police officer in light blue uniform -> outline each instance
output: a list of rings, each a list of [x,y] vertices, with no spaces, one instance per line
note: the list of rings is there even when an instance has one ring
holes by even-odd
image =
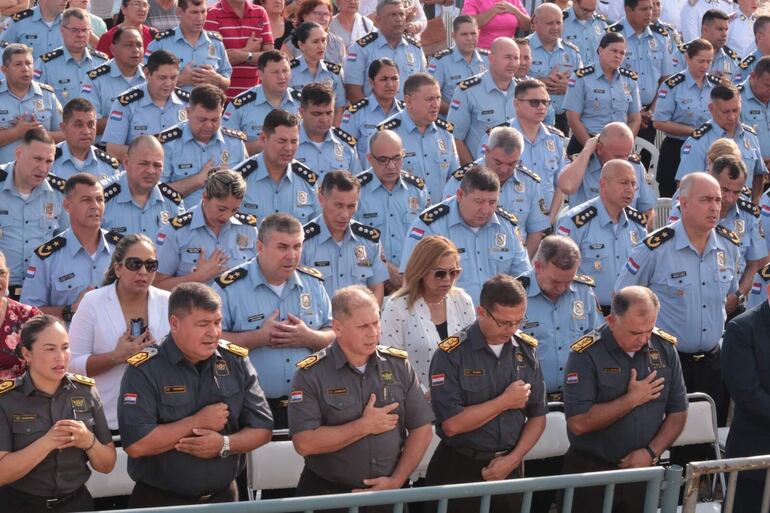
[[[84,161],[79,161],[73,155],[66,140],[57,145],[53,167],[51,172],[56,175],[65,180],[77,173],[82,172],[87,172],[96,176],[101,180],[111,178],[120,172],[120,164],[118,160],[101,150],[95,146],[91,147]]]
[[[627,261],[631,252],[647,235],[646,228],[647,216],[629,206],[632,198],[631,190],[636,183],[637,179],[634,169],[628,162],[619,159],[609,161],[602,170],[602,178],[599,196],[569,209],[557,222],[556,233],[571,238],[580,248],[581,258],[579,272],[592,278],[596,283],[595,294],[604,316],[609,315],[614,284],[621,270]]]
[[[382,259],[383,252],[379,230],[353,220],[353,212],[347,209],[352,205],[358,206],[360,187],[358,180],[348,172],[335,171],[326,174],[317,193],[323,213],[303,226],[305,237],[302,258],[303,265],[314,267],[324,275],[324,286],[331,297],[337,289],[351,285],[361,285],[371,288],[381,305],[384,295],[384,282],[388,277],[388,271]]]
[[[375,133],[369,141],[370,150],[369,157],[370,168],[356,177],[361,185],[358,208],[354,217],[361,223],[376,228],[380,233],[384,260],[397,271],[401,261],[401,251],[408,229],[414,218],[428,206],[428,194],[423,180],[400,169],[403,158],[403,146],[400,137],[394,132],[385,130]]]
[[[31,48],[34,56],[37,57],[58,47],[62,46],[61,15],[66,3],[61,0],[43,0],[35,7],[21,11],[13,15],[7,26],[0,36],[3,41],[23,44]]]
[[[749,76],[760,59],[766,56],[770,55],[770,51],[767,53],[763,52],[760,48],[754,50],[739,63],[739,70],[735,77],[734,82],[739,83],[745,81]],[[770,17],[767,17],[769,21]],[[769,42],[764,44],[770,44]]]
[[[750,292],[747,299],[747,309],[750,309],[760,305],[768,300],[767,287],[770,283],[770,262],[764,266],[755,274]]]
[[[254,258],[256,250],[257,221],[254,216],[238,212],[246,187],[245,182],[239,174],[226,169],[216,171],[209,176],[201,202],[190,209],[184,214],[175,217],[161,227],[156,238],[159,264],[157,281],[163,288],[173,288],[176,284],[187,281],[211,282],[225,270]]]
[[[727,45],[715,50],[714,56],[709,71],[716,76],[725,75],[731,83],[741,71],[739,65],[741,61],[740,57],[731,49]],[[672,55],[672,60],[674,71],[679,72],[686,70],[685,55],[690,43],[677,46]]]
[[[249,356],[259,374],[259,380],[274,414],[277,427],[287,427],[286,407],[297,362],[332,342],[334,335],[331,329],[331,302],[322,281],[323,277],[318,270],[299,266],[303,235],[302,226],[296,219],[286,213],[270,214],[262,221],[258,245],[258,256],[252,260],[226,272],[215,280],[213,287],[222,299],[222,327],[228,340],[235,340],[251,349]],[[288,257],[283,245],[292,249]],[[277,345],[279,338],[287,343]],[[293,326],[283,331],[283,326]],[[295,341],[292,336],[301,337]]]
[[[770,89],[767,85],[770,80],[770,57],[761,59],[746,80],[741,84],[737,86],[741,94],[741,121],[754,129],[759,140],[761,153],[763,160],[770,159],[770,110],[767,105],[770,100]]]
[[[563,11],[563,31],[562,38],[566,41],[576,46],[579,50],[584,66],[588,66],[596,63],[598,46],[600,41],[606,30],[607,24],[607,17],[594,11],[585,10],[580,4],[574,4]]]
[[[365,165],[369,139],[376,130],[378,125],[388,118],[404,110],[405,106],[403,102],[394,97],[399,87],[398,69],[393,65],[385,63],[385,59],[377,59],[370,67],[370,79],[373,85],[373,93],[368,97],[347,106],[341,117],[340,128],[361,142],[357,144],[358,158],[361,165]],[[388,58],[388,63],[393,63]]]
[[[305,22],[295,29],[293,36],[296,40],[301,53],[298,57],[290,61],[291,73],[290,86],[296,89],[300,89],[308,83],[321,83],[326,85],[334,91],[335,97],[335,103],[338,109],[342,109],[346,103],[345,91],[343,83],[342,65],[320,58],[324,55],[320,52],[326,47],[319,42],[326,39],[326,33],[320,24],[309,22]]]
[[[602,324],[603,320],[594,293],[594,280],[588,276],[577,274],[581,259],[580,251],[575,243],[569,238],[553,235],[544,238],[533,260],[534,268],[516,277],[527,291],[527,310],[521,326],[522,331],[537,338],[539,343],[537,355],[541,365],[548,394],[561,394],[564,382],[564,368],[570,352],[569,342],[579,338]],[[561,401],[561,397],[557,395],[549,399]]]
[[[516,216],[500,207],[494,208],[489,203],[498,203],[500,187],[499,179],[493,171],[482,167],[477,167],[466,172],[456,196],[427,209],[418,216],[411,225],[405,241],[401,256],[401,272],[405,271],[406,265],[417,243],[428,235],[443,235],[451,239],[459,249],[463,272],[456,285],[463,288],[477,304],[479,300],[482,283],[500,271],[515,277],[531,269],[527,254],[521,242]],[[482,206],[474,204],[477,199]]]
[[[730,28],[730,20],[729,11],[713,8],[709,8],[699,21],[700,27],[699,37],[711,43],[714,48],[714,55],[709,71],[713,74],[732,83],[740,71],[741,57],[727,45]],[[675,71],[681,71],[685,69],[684,57],[690,42],[679,45],[672,52],[672,61]]]

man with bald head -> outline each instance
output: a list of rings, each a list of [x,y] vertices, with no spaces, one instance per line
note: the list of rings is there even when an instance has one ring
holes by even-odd
[[[481,156],[476,154],[487,130],[504,122],[515,115],[513,103],[515,88],[514,77],[518,69],[519,61],[519,50],[514,40],[507,37],[499,37],[493,43],[488,57],[489,67],[487,71],[459,82],[452,98],[447,118],[454,126],[454,136],[460,161],[464,165]]]
[[[551,3],[543,3],[536,8],[532,17],[532,22],[534,33],[528,36],[532,54],[532,63],[530,69],[530,75],[544,82],[555,106],[556,118],[556,127],[566,133],[568,129],[563,103],[570,75],[584,65],[578,47],[562,38],[563,30],[563,14],[559,7]]]
[[[569,205],[578,205],[596,197],[600,191],[599,185],[602,168],[607,161],[614,159],[620,159],[630,161],[635,171],[637,187],[631,205],[637,210],[644,213],[650,213],[655,204],[655,195],[646,178],[646,172],[638,154],[633,154],[634,142],[634,136],[628,126],[620,122],[614,122],[606,125],[599,135],[589,138],[580,153],[571,157],[572,162],[565,167],[558,178],[558,186],[560,191],[569,197]]]
[[[609,315],[614,284],[622,268],[632,251],[646,236],[647,216],[631,207],[635,192],[638,185],[636,171],[630,162],[621,158],[607,161],[602,168],[599,183],[599,196],[571,208],[557,221],[556,233],[569,237],[579,246],[582,256],[579,272],[594,279],[596,286],[595,293],[603,314]]]
[[[728,229],[719,225],[722,191],[718,181],[707,173],[697,172],[685,176],[680,185],[681,219],[653,233],[633,250],[615,285],[615,291],[629,285],[646,285],[659,296],[662,306],[658,324],[678,338],[677,347],[688,392],[706,392],[716,401],[721,424],[726,416],[721,379],[720,356],[720,340],[726,318],[725,299],[738,289],[739,236]]]
[[[655,325],[662,303],[650,289],[638,285],[619,289],[612,300],[611,313],[603,326],[574,342],[566,365],[564,399],[570,448],[565,457],[564,473],[580,473],[653,466],[657,464],[659,455],[668,449],[684,428],[687,415],[687,401],[680,363],[676,350],[676,338]],[[642,482],[616,486],[611,511],[617,513],[641,513],[644,503],[645,486]],[[573,513],[593,513],[602,509],[604,491],[602,487],[576,488],[573,500]]]

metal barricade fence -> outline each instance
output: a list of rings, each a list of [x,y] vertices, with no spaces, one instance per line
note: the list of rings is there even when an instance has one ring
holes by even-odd
[[[723,513],[732,513],[735,496],[735,490],[739,471],[747,471],[766,470],[765,482],[760,513],[770,513],[770,455],[725,459],[715,461],[693,462],[687,465],[683,503],[683,513],[695,513],[700,485],[702,476],[723,473],[729,473],[726,496],[724,503]]]

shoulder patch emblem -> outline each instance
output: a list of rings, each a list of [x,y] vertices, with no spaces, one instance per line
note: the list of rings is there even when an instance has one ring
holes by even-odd
[[[462,342],[461,338],[457,336],[450,336],[442,341],[438,344],[439,348],[448,353],[453,352]]]
[[[167,38],[175,34],[175,29],[171,28],[163,31],[158,32],[155,34],[153,39],[157,41]]]
[[[718,225],[716,228],[716,233],[723,237],[737,246],[741,245],[740,239],[737,234],[732,231],[721,225]]]
[[[517,226],[518,224],[518,219],[516,215],[509,211],[498,206],[495,212],[497,215],[510,222],[512,225]]]
[[[624,210],[628,218],[642,226],[646,226],[647,222],[647,215],[638,211],[632,207],[628,206]]]
[[[170,225],[175,229],[179,229],[190,224],[193,216],[192,212],[188,212],[174,217],[170,220]]]
[[[104,189],[104,198],[105,202],[109,201],[117,196],[121,192],[121,187],[119,183],[113,183]]]
[[[760,217],[761,210],[760,207],[751,202],[746,200],[741,197],[739,197],[737,201],[738,207],[743,210],[758,218]]]
[[[712,129],[712,125],[710,122],[706,122],[694,130],[691,136],[694,139],[699,139],[702,137]]]
[[[47,258],[52,254],[66,246],[66,238],[59,236],[37,247],[34,251],[39,258],[43,260]]]
[[[539,183],[541,182],[541,177],[533,171],[528,168],[525,166],[520,162],[519,162],[516,168],[517,171],[522,173],[528,176],[534,180]]]
[[[238,95],[233,99],[232,103],[235,108],[238,109],[243,106],[254,101],[256,98],[256,93],[251,90],[248,90]]]
[[[339,75],[341,71],[342,67],[338,64],[331,61],[325,60],[323,60],[323,62],[329,71],[333,73],[334,74]]]
[[[434,122],[435,124],[441,128],[442,128],[450,133],[453,133],[454,129],[454,125],[450,122],[442,119],[441,118],[437,118]]]
[[[236,212],[234,216],[236,220],[240,221],[242,224],[250,226],[257,226],[257,219],[254,215],[246,213],[240,212]]]
[[[224,273],[214,280],[223,289],[235,282],[246,277],[248,272],[245,268],[239,267],[228,271]]]
[[[311,185],[315,185],[318,180],[318,175],[308,167],[300,162],[296,161],[292,163],[291,168],[292,172],[304,180]]]
[[[93,50],[89,49],[90,53],[95,56],[105,60],[108,60],[110,57],[106,54],[102,52],[97,50]]]
[[[48,62],[59,57],[63,55],[63,48],[60,47],[52,51],[45,53],[40,56],[40,59],[44,62]]]
[[[186,103],[189,103],[190,99],[190,93],[186,91],[183,89],[177,87],[176,89],[175,87],[173,94],[174,94],[182,101]]]
[[[598,335],[596,332],[592,332],[577,340],[577,341],[570,345],[570,348],[577,353],[581,353],[587,349],[595,343],[598,339]]]
[[[665,341],[670,343],[673,345],[677,345],[677,338],[673,335],[657,327],[653,327],[653,333],[655,334]]]
[[[598,213],[598,209],[594,206],[590,206],[590,207],[575,215],[571,218],[576,227],[580,228],[586,224],[594,218]]]
[[[623,67],[619,67],[618,70],[620,74],[621,75],[630,78],[635,81],[638,80],[638,74],[634,71]]]
[[[401,171],[401,178],[406,182],[422,190],[425,186],[425,183],[423,179],[405,171]]]
[[[27,18],[33,15],[35,10],[31,9],[27,9],[13,15],[12,18],[13,21],[19,21],[23,19]]]
[[[670,35],[669,34],[668,30],[664,27],[660,25],[656,24],[650,24],[649,26],[651,30],[663,36],[667,37]]]
[[[78,374],[68,374],[69,378],[74,381],[81,384],[88,386],[95,386],[95,380],[89,377]]]
[[[756,59],[756,55],[752,53],[751,55],[747,56],[744,60],[739,63],[739,67],[744,70],[748,69],[751,65]]]
[[[94,153],[97,158],[102,161],[106,163],[116,170],[120,168],[120,163],[118,159],[97,148],[94,148]]]
[[[615,24],[608,26],[606,30],[608,32],[622,32],[624,28],[623,24],[619,23],[615,23]]]
[[[573,277],[573,281],[584,284],[593,287],[597,286],[596,285],[596,283],[594,279],[587,275],[576,274],[574,278]]]
[[[35,82],[40,88],[49,92],[53,93],[55,92],[54,88],[50,85],[45,83],[39,82]]]
[[[62,193],[63,193],[66,184],[66,180],[51,173],[47,174],[47,180],[50,186],[54,189]]]
[[[451,54],[452,50],[451,48],[448,48],[441,50],[433,54],[433,58],[438,59],[440,59],[446,56]]]
[[[369,99],[365,98],[361,100],[352,104],[348,105],[347,110],[348,112],[353,113],[354,113],[360,110],[365,107],[369,105]]]
[[[670,240],[674,238],[675,233],[674,229],[669,227],[665,227],[661,229],[651,234],[651,235],[644,239],[644,244],[651,250],[655,249],[665,242]]]
[[[376,40],[379,36],[379,31],[372,31],[356,41],[359,46],[364,47]]]
[[[421,43],[415,38],[412,35],[404,33],[404,39],[409,43],[414,46],[421,48]]]
[[[763,280],[767,282],[768,281],[770,281],[770,263],[768,263],[759,270],[758,273]]]
[[[392,118],[381,123],[376,126],[378,131],[387,130],[396,130],[401,124],[401,120],[398,118]]]
[[[206,31],[207,35],[211,38],[219,41],[223,41],[223,37],[219,32],[215,31]]]
[[[575,73],[578,78],[581,78],[588,75],[592,74],[595,70],[594,66],[588,66],[578,69]]]
[[[538,347],[539,343],[536,338],[520,330],[518,330],[514,335],[517,339],[521,341],[534,348]]]
[[[352,232],[376,243],[380,241],[380,231],[376,228],[353,221],[351,224],[351,228]]]
[[[313,277],[322,281],[324,281],[324,277],[322,273],[317,269],[313,267],[305,266],[298,266],[297,271],[309,276]]]
[[[108,230],[104,235],[105,239],[111,244],[116,245],[124,238],[123,234],[114,230]]]
[[[469,88],[477,85],[481,83],[481,75],[476,75],[459,82],[458,86],[461,90],[465,90]]]
[[[14,389],[16,386],[16,380],[4,380],[0,382],[0,395],[1,395],[9,391]]]
[[[363,186],[371,182],[374,176],[374,174],[370,172],[363,172],[355,176],[361,186]]]
[[[357,142],[356,138],[342,129],[337,127],[333,127],[334,134],[345,142],[351,147],[355,147]]]
[[[182,137],[183,133],[182,129],[177,126],[171,128],[164,131],[157,135],[158,140],[163,144],[178,139]]]
[[[240,357],[244,358],[248,356],[249,352],[247,348],[241,346],[225,340],[220,340],[219,345],[221,348]]]
[[[467,172],[474,167],[479,165],[474,161],[466,164],[462,166],[453,172],[451,176],[459,181],[461,181]]]
[[[242,140],[242,141],[246,141],[247,137],[245,133],[239,130],[229,129],[231,128],[222,127],[221,130],[224,135]]]
[[[305,240],[308,240],[320,234],[320,225],[314,222],[310,222],[303,226],[304,236],[305,234]]]
[[[143,350],[136,353],[127,359],[126,362],[130,365],[137,367],[150,359],[158,354],[158,348],[153,346],[149,346]]]
[[[674,87],[681,83],[685,81],[685,75],[682,73],[676,73],[676,74],[667,79],[665,82],[668,87]]]
[[[182,197],[180,193],[167,184],[160,182],[158,185],[160,191],[163,196],[170,200],[177,205],[180,205],[182,202]]]
[[[130,90],[123,94],[117,97],[118,101],[122,106],[126,106],[144,97],[144,92],[141,88],[136,88]]]
[[[397,357],[403,359],[407,359],[408,355],[407,351],[393,347],[389,346],[383,346],[381,345],[376,348],[386,354]]]
[[[554,126],[545,124],[545,126],[548,131],[553,134],[557,135],[562,138],[565,138],[565,135],[563,131],[562,131],[558,128]]]
[[[450,207],[444,203],[440,203],[432,207],[425,211],[420,215],[420,219],[426,224],[429,225],[434,222],[438,219],[447,215],[450,211]]]

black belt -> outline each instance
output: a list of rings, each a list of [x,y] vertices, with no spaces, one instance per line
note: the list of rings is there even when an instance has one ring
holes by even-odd
[[[190,496],[162,489],[149,485],[145,482],[141,482],[141,485],[154,491],[158,494],[178,498],[187,501],[206,502],[214,497],[218,493],[227,489],[227,487],[223,490],[207,492],[196,496]]]
[[[563,393],[561,392],[556,392],[554,393],[548,393],[547,396],[547,401],[550,402],[562,402],[563,398]]]
[[[720,347],[718,343],[715,347],[708,351],[706,351],[691,353],[678,352],[680,360],[687,361],[697,362],[709,360],[717,356],[720,351]]]
[[[82,496],[87,490],[86,486],[82,486],[69,494],[57,497],[52,497],[48,498],[26,493],[9,487],[7,489],[10,494],[15,496],[27,503],[31,504],[44,506],[48,509],[54,509],[70,502]]]
[[[287,408],[289,403],[288,396],[284,396],[276,398],[267,398],[268,403],[271,407],[278,408]]]
[[[459,454],[475,460],[489,461],[497,457],[506,455],[510,453],[512,449],[495,452],[491,451],[479,451],[474,449],[462,447],[456,447],[443,444],[451,450]]]

